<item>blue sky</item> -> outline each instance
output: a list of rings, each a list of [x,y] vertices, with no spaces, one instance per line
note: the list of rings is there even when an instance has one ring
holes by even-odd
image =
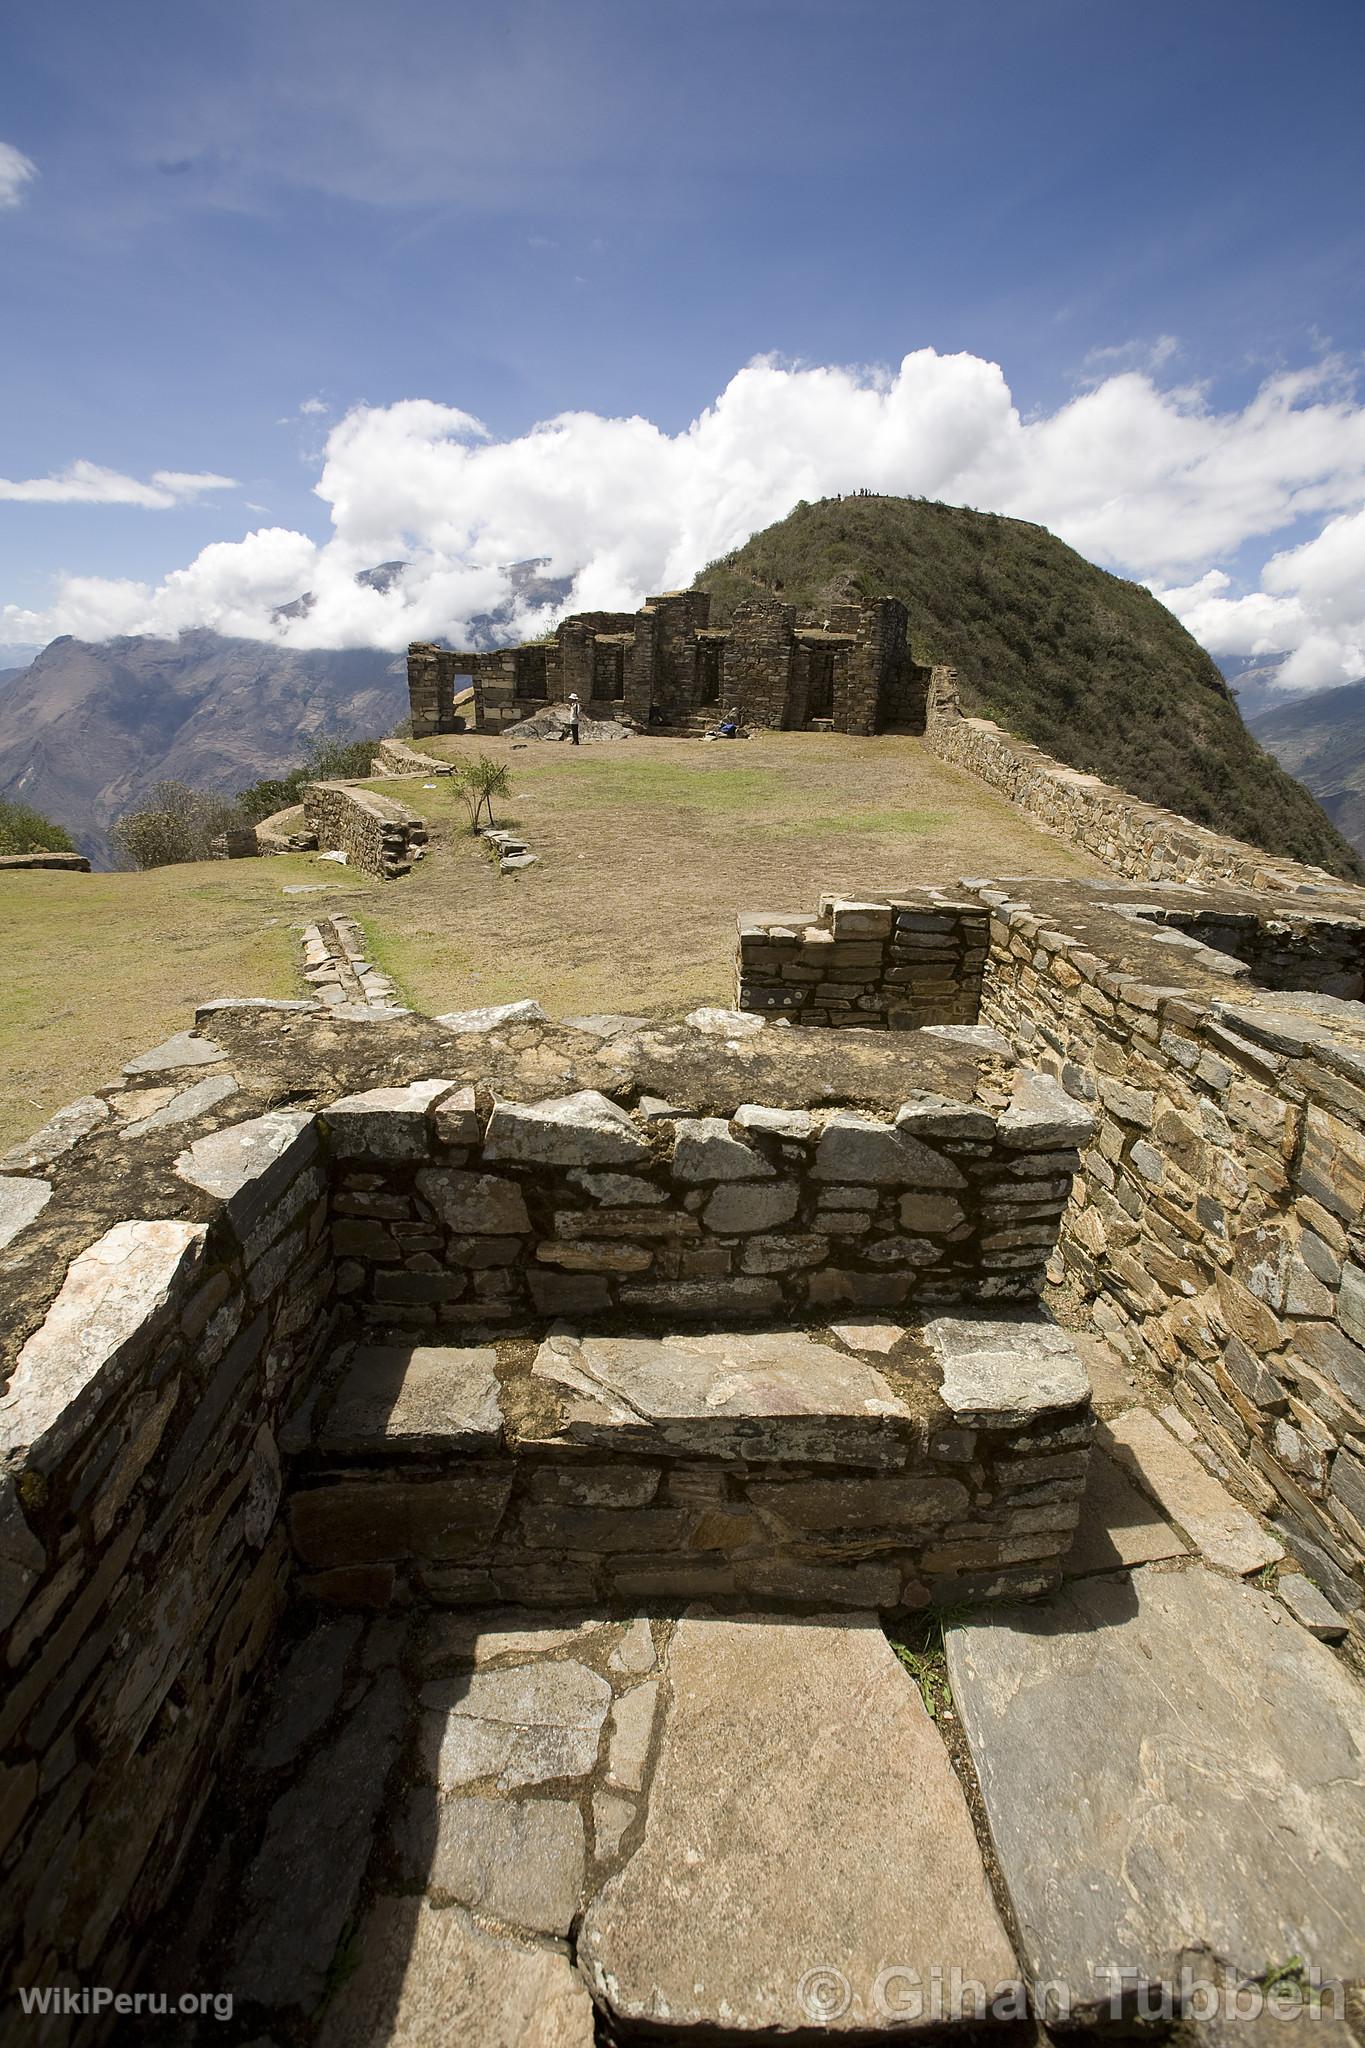
[[[1098,383],[1134,374],[1252,446],[1246,409],[1266,380],[1309,369],[1319,381],[1290,407],[1332,405],[1349,447],[1329,481],[1277,457],[1281,503],[1244,521],[1198,523],[1167,559],[1059,499],[1054,523],[1090,553],[1195,594],[1184,605],[1304,602],[1301,584],[1257,588],[1260,565],[1360,508],[1353,378],[1365,344],[1365,126],[1359,114],[1365,19],[1359,0],[1147,0],[900,0],[575,0],[575,5],[288,4],[56,3],[7,14],[0,67],[0,141],[11,150],[11,205],[0,207],[0,475],[22,490],[0,505],[0,596],[16,639],[105,616],[79,599],[84,578],[156,586],[211,544],[278,528],[325,548],[346,518],[337,491],[393,489],[390,471],[337,472],[316,496],[329,436],[347,416],[418,400],[472,415],[502,443],[565,411],[643,418],[678,436],[756,355],[862,373],[924,349],[997,363],[1023,422],[1052,419]],[[30,489],[81,464],[137,481],[163,503],[83,503]],[[412,514],[362,522],[353,544],[394,534],[409,553],[437,543]],[[501,498],[482,547],[535,537],[533,508],[507,523]],[[1105,501],[1104,448],[1089,448],[1096,490]],[[1124,468],[1108,489],[1131,497],[1142,479]],[[583,510],[588,554],[612,555]],[[971,463],[941,487],[965,497]],[[214,481],[148,485],[155,472]],[[763,463],[762,437],[738,458]],[[109,619],[138,623],[132,600]]]

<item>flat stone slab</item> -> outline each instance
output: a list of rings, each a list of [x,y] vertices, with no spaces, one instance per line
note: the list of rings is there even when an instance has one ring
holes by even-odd
[[[923,1338],[942,1364],[942,1400],[960,1420],[998,1426],[1019,1425],[1053,1411],[1073,1408],[1090,1401],[1090,1380],[1067,1332],[1037,1316],[1001,1318],[963,1314],[934,1319],[923,1326]]]
[[[482,1034],[515,1024],[547,1021],[545,1013],[537,1000],[529,999],[498,1006],[489,1006],[439,1015],[434,1021],[451,1031],[460,1034]]]
[[[99,1096],[87,1096],[62,1107],[37,1131],[8,1150],[0,1160],[0,1172],[24,1172],[33,1168],[50,1165],[72,1149],[81,1139],[109,1118],[109,1105]]]
[[[168,1220],[136,1220],[118,1224],[74,1259],[43,1323],[24,1344],[0,1404],[0,1457],[26,1450],[30,1462],[44,1470],[57,1460],[82,1424],[88,1421],[129,1348],[145,1341],[144,1331],[183,1288],[197,1267],[205,1238],[205,1227]]]
[[[452,2048],[593,2048],[593,2007],[582,1981],[564,1954],[479,1927],[458,1907],[439,1908],[413,1897],[379,1896],[357,1931],[358,1967],[328,2004],[317,2038],[317,2048]]]
[[[424,1763],[443,1792],[488,1781],[500,1792],[554,1780],[583,1778],[594,1766],[613,1693],[605,1679],[573,1659],[479,1669],[471,1676],[431,1682],[422,1689]]]
[[[668,1655],[671,1695],[640,1847],[589,1903],[579,1936],[578,1962],[601,2001],[624,2022],[714,2028],[723,2039],[760,2031],[888,2032],[906,2023],[882,2011],[876,1988],[888,1962],[923,1974],[952,1965],[992,1986],[1018,1973],[994,1904],[963,1794],[937,1731],[873,1616],[774,1623],[755,1616],[720,1618],[692,1609],[676,1627]]]
[[[1185,1952],[1202,1949],[1250,1978],[1297,1954],[1328,1977],[1365,1975],[1365,1923],[1359,1875],[1365,1866],[1365,1697],[1357,1680],[1283,1611],[1271,1595],[1196,1567],[1072,1581],[1045,1606],[1000,1610],[947,1632],[947,1657],[954,1700],[969,1741],[998,1858],[1019,1925],[1027,1974],[1068,1986],[1075,2018],[1107,2007],[1118,1971],[1155,1985],[1177,1979]]]
[[[52,1191],[50,1182],[39,1178],[0,1176],[0,1250],[6,1246],[35,1220],[50,1199]]]
[[[1210,1562],[1244,1577],[1283,1557],[1285,1551],[1178,1440],[1146,1409],[1132,1408],[1101,1425],[1096,1444],[1111,1453],[1180,1528]]]
[[[483,1152],[486,1161],[579,1167],[650,1165],[651,1149],[623,1109],[596,1090],[583,1090],[571,1095],[530,1104],[505,1101],[496,1103],[485,1136]]]
[[[913,1428],[911,1412],[876,1368],[798,1332],[678,1334],[664,1338],[551,1336],[540,1346],[532,1375],[562,1390],[560,1435],[571,1441],[625,1450],[889,1466],[903,1464]]]
[[[363,1346],[357,1349],[315,1432],[315,1447],[325,1453],[367,1453],[430,1449],[449,1450],[453,1455],[498,1445],[502,1434],[502,1417],[495,1351],[490,1347]]]
[[[147,1115],[126,1124],[121,1134],[123,1141],[133,1140],[143,1135],[191,1121],[207,1112],[238,1091],[238,1082],[231,1073],[207,1077],[175,1092],[170,1099]]]
[[[1154,1505],[1138,1489],[1111,1457],[1098,1452],[1092,1454],[1075,1537],[1062,1563],[1063,1575],[1069,1577],[1122,1569],[1188,1555],[1188,1545]]]
[[[180,1032],[125,1064],[122,1070],[125,1075],[134,1076],[155,1074],[218,1063],[228,1056],[212,1039],[200,1037],[188,1032]]]
[[[229,1219],[239,1231],[249,1228],[288,1180],[318,1153],[316,1118],[306,1111],[271,1111],[197,1139],[174,1163],[178,1177],[225,1202]]]
[[[579,1806],[566,1800],[457,1796],[433,1804],[430,1787],[414,1787],[398,1830],[397,1848],[405,1879],[423,1887],[434,1903],[461,1905],[523,1931],[566,1938],[581,1903],[586,1859],[585,1829]]]

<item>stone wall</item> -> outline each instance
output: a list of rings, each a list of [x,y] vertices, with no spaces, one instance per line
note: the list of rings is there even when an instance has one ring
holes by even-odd
[[[450,762],[441,762],[395,738],[386,738],[378,742],[372,764],[372,773],[376,778],[391,777],[423,776],[429,779],[440,776],[447,776],[453,771]]]
[[[474,1087],[446,1095],[430,1119],[424,1109],[435,1084],[420,1083],[396,1116],[389,1094],[342,1099],[323,1116],[336,1177],[333,1234],[342,1298],[373,1327],[449,1331],[545,1316],[781,1317],[833,1308],[1036,1298],[1090,1115],[1051,1083],[1025,1078],[1012,1102],[962,1104],[931,1096],[906,1101],[892,1119],[851,1110],[815,1112],[744,1103],[730,1119],[646,1107],[631,1114],[593,1090],[531,1106],[499,1101],[489,1110]]]
[[[741,912],[738,923],[736,1007],[741,1011],[782,1015],[797,1024],[905,1029],[937,1025],[973,1025],[978,1020],[983,969],[988,945],[988,916],[979,902],[950,899],[935,889],[908,892],[892,901],[823,898],[818,916]]]
[[[928,691],[925,736],[929,745],[943,758],[972,772],[1049,830],[1094,855],[1117,873],[1132,879],[1230,886],[1298,893],[1307,885],[1339,890],[1340,880],[1322,870],[1276,857],[1198,825],[1174,813],[1146,803],[1096,777],[1068,767],[988,720],[961,715],[955,670],[935,668]]]
[[[399,801],[352,784],[329,781],[307,784],[303,796],[304,817],[320,848],[344,851],[349,864],[385,880],[402,876],[425,854],[427,835],[426,822]]]
[[[181,1195],[211,1191],[203,1221],[152,1216],[115,1223],[74,1258],[55,1299],[21,1346],[0,1405],[0,1648],[7,1676],[0,1716],[0,1947],[6,1984],[119,1983],[136,1964],[136,1931],[167,1898],[283,1605],[289,1551],[279,1522],[281,1422],[330,1340],[332,1271],[317,1136],[309,1115],[279,1111],[197,1143],[185,1157]]]
[[[28,853],[0,856],[0,873],[28,870],[55,870],[69,872],[90,872],[90,860],[77,852],[59,852],[36,850]]]
[[[1365,1048],[1357,1008],[1312,995],[1296,999],[1168,985],[1103,958],[1104,939],[1092,923],[1079,938],[1062,928],[1064,910],[981,885],[992,912],[992,942],[982,1012],[1029,1061],[1054,1074],[1074,1099],[1093,1104],[1100,1120],[1075,1184],[1061,1245],[1066,1280],[1089,1300],[1093,1323],[1124,1353],[1160,1373],[1210,1455],[1274,1521],[1289,1551],[1336,1605],[1360,1620],[1365,1584]]]

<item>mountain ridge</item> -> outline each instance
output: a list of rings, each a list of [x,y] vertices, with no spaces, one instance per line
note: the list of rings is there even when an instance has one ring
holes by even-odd
[[[1365,879],[1365,863],[1305,788],[1254,740],[1216,663],[1147,588],[1101,570],[1038,524],[921,499],[858,495],[799,504],[792,513],[699,573],[693,586],[712,593],[714,623],[722,625],[745,597],[780,598],[803,609],[891,594],[907,604],[912,655],[918,662],[956,667],[964,711],[987,717],[1065,763],[1230,836],[1357,881]]]

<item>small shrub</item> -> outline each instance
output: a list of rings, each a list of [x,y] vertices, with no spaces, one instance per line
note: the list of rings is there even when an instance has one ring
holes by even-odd
[[[166,781],[156,785],[145,807],[119,817],[110,831],[110,840],[121,865],[144,870],[209,859],[213,838],[245,821],[237,806],[225,798],[192,789],[181,781]]]
[[[508,766],[481,754],[473,760],[457,764],[452,773],[452,782],[469,810],[471,831],[478,831],[480,812],[486,808],[489,826],[493,824],[492,798],[511,795],[510,772]]]
[[[17,855],[36,850],[58,852],[76,851],[70,836],[64,829],[27,805],[0,799],[0,855]]]

